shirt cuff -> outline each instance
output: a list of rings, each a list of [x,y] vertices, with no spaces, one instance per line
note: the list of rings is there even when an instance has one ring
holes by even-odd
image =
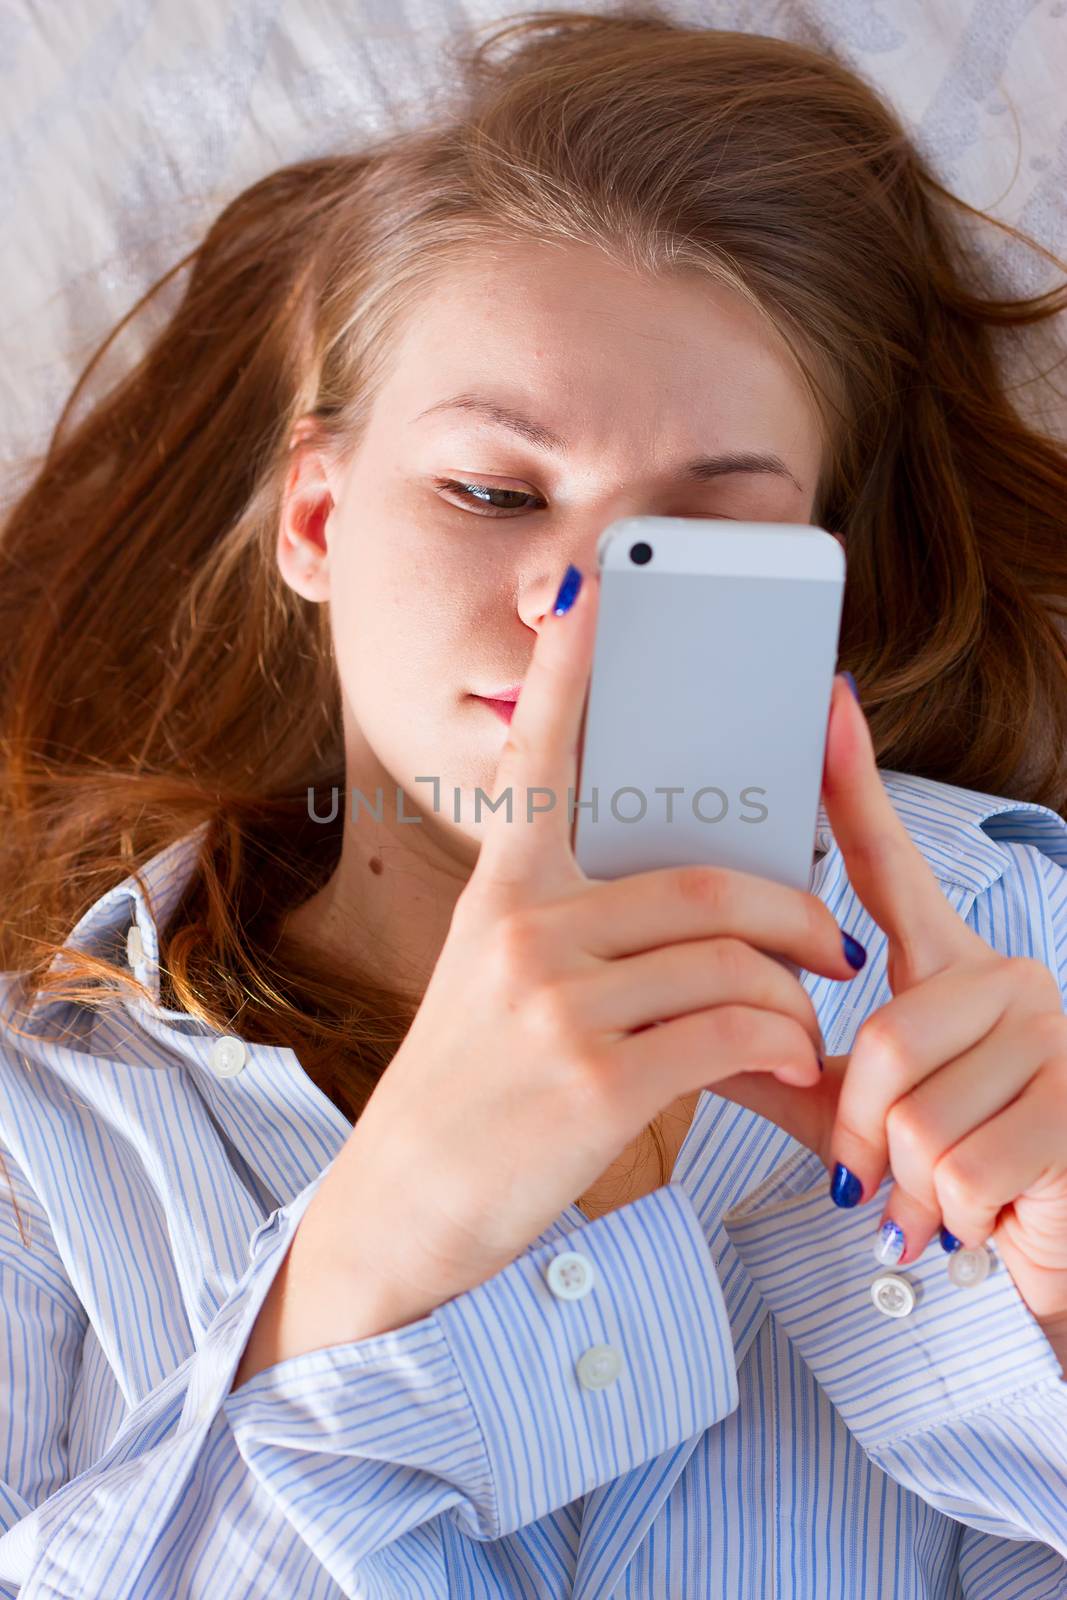
[[[917,1262],[891,1269],[879,1265],[872,1252],[878,1224],[894,1180],[888,1173],[874,1198],[853,1209],[838,1208],[829,1197],[829,1176],[821,1159],[805,1149],[723,1217],[726,1232],[765,1301],[856,1438],[868,1451],[1016,1395],[1059,1384],[1062,1368],[991,1242],[989,1275],[975,1287],[957,1287],[947,1275],[948,1256],[934,1239]],[[888,1271],[905,1278],[916,1296],[913,1308],[903,1316],[886,1316],[871,1299],[873,1279]]]
[[[689,1195],[673,1183],[522,1255],[498,1273],[403,1328],[294,1357],[266,1368],[225,1398],[224,1408],[242,1455],[313,1547],[319,1547],[328,1525],[330,1540],[367,1533],[368,1518],[411,1526],[451,1505],[460,1530],[483,1541],[500,1538],[704,1431],[737,1408],[736,1367],[727,1314],[715,1266]],[[350,1475],[310,1471],[313,1455],[333,1464],[352,1457]],[[324,1476],[326,1493],[315,1496],[316,1476]]]

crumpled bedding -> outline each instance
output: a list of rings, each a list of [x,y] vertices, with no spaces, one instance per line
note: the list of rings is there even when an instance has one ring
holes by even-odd
[[[466,0],[140,0],[10,0],[0,13],[0,97],[6,109],[0,133],[4,272],[0,335],[0,493],[7,499],[44,445],[69,388],[95,343],[158,274],[191,247],[217,210],[241,188],[276,165],[357,141],[391,112],[417,120],[440,70],[440,42],[457,24],[484,23],[536,5],[471,3]],[[666,1],[668,11],[689,23],[737,28],[826,45],[885,91],[904,117],[941,181],[967,201],[1023,228],[1062,257],[1067,248],[1067,0],[706,0],[688,5]],[[1036,293],[1062,280],[1053,265],[990,228],[974,244],[1005,293]],[[120,340],[114,361],[136,353],[151,327]],[[1067,410],[1064,402],[1043,417],[1044,426],[1067,435]]]

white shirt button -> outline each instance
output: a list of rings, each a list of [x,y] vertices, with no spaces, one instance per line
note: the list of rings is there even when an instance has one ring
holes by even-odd
[[[982,1283],[988,1275],[991,1263],[989,1253],[985,1245],[974,1249],[961,1248],[951,1253],[948,1258],[948,1275],[953,1284],[959,1287],[973,1287]]]
[[[910,1313],[916,1302],[916,1296],[914,1288],[910,1281],[901,1275],[893,1273],[882,1273],[872,1282],[870,1292],[873,1303],[884,1315],[892,1317],[904,1317]]]
[[[240,1072],[245,1064],[247,1049],[245,1044],[238,1036],[221,1036],[213,1043],[210,1054],[210,1066],[218,1077],[230,1077]]]
[[[142,936],[139,927],[135,921],[128,930],[126,941],[126,950],[128,963],[131,967],[135,967],[144,961],[145,955]]]
[[[578,1252],[567,1251],[556,1254],[549,1263],[545,1274],[548,1285],[552,1293],[561,1299],[572,1300],[581,1298],[591,1290],[595,1281],[595,1273],[592,1261]]]
[[[615,1381],[622,1367],[621,1356],[616,1348],[606,1343],[592,1347],[584,1352],[576,1364],[576,1373],[579,1381],[585,1388],[597,1390],[605,1388]]]

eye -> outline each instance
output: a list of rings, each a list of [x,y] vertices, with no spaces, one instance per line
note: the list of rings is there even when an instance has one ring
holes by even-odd
[[[508,510],[522,510],[527,508],[514,505],[514,501],[529,500],[537,501],[536,509],[542,509],[546,503],[537,496],[527,492],[505,489],[474,483],[463,483],[453,480],[438,480],[437,489],[447,489],[462,497],[468,506],[472,500],[482,505],[493,507],[488,511],[475,514],[494,516],[507,515]],[[490,500],[480,498],[484,496],[497,496],[511,499],[512,504],[502,506]]]

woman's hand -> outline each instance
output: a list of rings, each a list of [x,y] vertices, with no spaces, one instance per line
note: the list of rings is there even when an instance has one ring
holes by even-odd
[[[599,585],[589,576],[568,616],[543,619],[496,774],[493,793],[508,804],[489,813],[478,854],[414,1021],[295,1232],[293,1280],[262,1313],[264,1332],[241,1375],[305,1349],[403,1326],[503,1269],[602,1175],[661,1110],[743,1067],[799,1085],[819,1084],[820,1028],[796,967],[845,981],[854,977],[835,918],[816,896],[739,871],[698,865],[664,868],[600,882],[584,876],[570,846],[570,797],[576,790],[581,719],[592,665]]]
[[[835,679],[823,780],[826,812],[857,896],[888,937],[887,976],[894,998],[864,1020],[848,1055],[827,1058],[824,1080],[813,1089],[798,1090],[765,1075],[742,1074],[719,1084],[715,1092],[755,1109],[816,1151],[834,1173],[833,1192],[839,1204],[858,1204],[876,1192],[889,1168],[895,1181],[871,1239],[889,1219],[903,1231],[904,1251],[893,1264],[915,1261],[942,1226],[965,1247],[977,1247],[992,1238],[1025,1303],[1046,1329],[1067,1325],[1067,1017],[1056,977],[1041,960],[999,955],[956,914],[890,802],[877,770],[866,718],[841,677]]]

